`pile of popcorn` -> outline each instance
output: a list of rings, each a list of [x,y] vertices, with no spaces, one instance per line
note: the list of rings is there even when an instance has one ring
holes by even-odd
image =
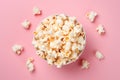
[[[46,60],[47,60],[48,64],[52,65],[56,65],[59,68],[64,65],[71,63],[77,60],[82,53],[82,52],[84,49],[86,41],[85,32],[84,33],[82,24],[78,23],[78,22],[75,17],[70,17],[63,14],[59,14],[59,15],[50,16],[44,19],[38,26],[35,32],[34,33],[34,37],[32,43],[34,46],[36,50],[37,55],[41,57]],[[92,23],[94,23],[98,14],[97,12],[93,11],[88,11],[86,14],[86,18]],[[14,44],[12,47],[13,52],[18,55],[20,55],[23,53],[24,47],[23,45],[18,44]],[[27,69],[31,72],[35,71],[35,65],[33,64],[34,60],[31,56],[30,58],[27,59],[26,64]],[[101,35],[105,34],[104,24],[98,24],[96,27],[96,31],[97,31],[99,35]],[[21,24],[24,29],[29,30],[29,29],[31,26],[31,21],[30,21],[27,19],[25,19]],[[88,69],[90,65],[89,61],[86,59],[82,59],[81,62],[81,68],[84,69]],[[41,11],[38,7],[34,7],[33,10],[33,15],[36,16],[41,15],[42,13],[42,9]],[[95,55],[95,57],[99,60],[100,60],[104,59],[104,55],[98,50],[96,50]]]
[[[48,64],[52,65],[56,65],[58,68],[64,65],[68,64],[77,60],[82,53],[82,52],[84,49],[86,41],[85,32],[84,32],[82,24],[77,22],[76,17],[70,17],[63,14],[58,14],[60,15],[56,15],[50,16],[44,19],[38,26],[34,33],[34,37],[32,43],[34,46],[36,50],[37,55],[44,59],[48,62]]]

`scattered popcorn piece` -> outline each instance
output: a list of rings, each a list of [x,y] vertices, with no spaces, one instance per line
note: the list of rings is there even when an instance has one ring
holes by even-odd
[[[26,65],[29,71],[32,72],[35,70],[35,67],[33,63],[34,59],[32,58],[28,58],[27,62],[26,60]]]
[[[88,69],[89,68],[89,64],[90,64],[88,61],[83,59],[82,61],[82,65],[81,68],[84,69]]]
[[[13,45],[12,49],[13,51],[14,52],[19,55],[22,53],[23,49],[24,48],[20,45],[17,44]]]
[[[101,35],[101,34],[105,33],[105,32],[104,28],[102,24],[99,24],[97,28],[96,27],[97,32]]]
[[[41,10],[37,7],[34,7],[33,10],[33,14],[36,15],[40,15],[41,14]]]
[[[33,63],[29,63],[31,64],[27,65],[28,70],[31,72],[33,72],[35,68],[34,67]]]
[[[93,11],[91,11],[87,13],[86,16],[91,22],[95,22],[94,21],[97,15],[97,13]]]
[[[29,29],[29,28],[31,24],[30,21],[26,19],[26,21],[25,19],[23,23],[22,21],[22,25],[25,29]]]
[[[96,58],[100,60],[104,58],[103,54],[99,51],[96,51],[96,55],[95,53]]]

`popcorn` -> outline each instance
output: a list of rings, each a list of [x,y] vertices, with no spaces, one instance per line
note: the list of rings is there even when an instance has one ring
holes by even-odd
[[[64,53],[62,52],[58,54],[58,57],[63,58],[64,58]]]
[[[31,72],[33,72],[35,69],[35,67],[33,63],[34,59],[32,58],[28,58],[28,60],[26,62],[27,69]]]
[[[75,51],[77,48],[77,44],[75,43],[73,43],[72,47],[72,51]]]
[[[40,33],[39,31],[38,36],[41,37],[43,33],[41,31]]]
[[[96,27],[97,32],[101,35],[101,34],[105,33],[105,32],[104,28],[102,24],[99,24],[97,28]]]
[[[104,58],[103,54],[99,51],[96,51],[95,55],[97,59],[101,60],[102,59]]]
[[[78,55],[79,54],[75,53],[71,55],[73,56],[72,57],[73,59],[77,57]]]
[[[29,29],[29,28],[31,24],[30,21],[26,19],[26,21],[25,19],[23,23],[22,21],[22,25],[25,29]]]
[[[62,29],[65,31],[69,31],[70,27],[68,25],[64,25]]]
[[[57,45],[55,41],[54,42],[50,42],[50,47],[53,48],[57,47]]]
[[[81,35],[78,39],[78,43],[83,44],[81,45],[85,45],[85,41],[83,37]]]
[[[82,31],[82,28],[81,27],[77,25],[78,26],[74,27],[74,32],[78,33]]]
[[[53,64],[53,60],[51,59],[47,59],[48,64],[52,65]]]
[[[95,22],[94,21],[97,15],[97,13],[93,11],[91,11],[87,13],[86,16],[91,22]]]
[[[62,27],[63,23],[62,19],[57,19],[56,22],[60,27],[61,25]]]
[[[69,51],[71,46],[71,42],[70,41],[66,43],[65,47],[65,51]]]
[[[63,66],[73,62],[76,61],[83,50],[85,46],[86,40],[82,25],[78,23],[75,17],[70,17],[63,14],[58,15],[50,16],[46,18],[39,24],[34,33],[34,36],[32,44],[35,44],[32,46],[34,46],[37,51],[36,50],[37,55],[44,59],[48,62],[48,64],[57,66],[57,68],[59,68]]]
[[[34,45],[38,43],[36,41],[32,41],[32,45]]]
[[[53,58],[57,58],[57,53],[54,51],[52,51],[51,55]]]
[[[69,19],[72,23],[73,22],[76,20],[76,17],[69,17]]]
[[[26,64],[27,65],[28,65],[35,60],[31,57],[32,58],[28,58]]]
[[[68,26],[69,26],[72,21],[70,22],[66,20],[65,22],[64,20],[65,25]]]
[[[31,64],[27,65],[28,70],[31,72],[33,72],[35,68],[34,69],[34,64],[33,63],[29,63]]]
[[[55,36],[59,36],[58,37],[62,35],[62,31],[57,31],[55,34]]]
[[[19,55],[22,53],[23,49],[24,48],[20,45],[17,44],[13,45],[12,49],[13,51],[14,52]]]
[[[90,64],[88,61],[83,59],[82,61],[82,65],[81,68],[84,69],[88,69],[89,68],[89,64]]]
[[[33,14],[36,15],[40,15],[41,14],[41,10],[37,7],[34,7],[33,10]]]
[[[51,58],[57,58],[57,54],[55,50],[54,52],[51,48],[48,52],[48,56]]]
[[[62,17],[61,18],[65,20],[67,17],[63,14],[58,15]]]
[[[81,46],[81,44],[77,44],[77,49],[79,50],[83,50],[84,49],[84,45]]]
[[[59,64],[56,64],[57,68],[61,68],[63,66],[61,65],[66,65],[66,59],[65,61],[64,59],[60,61]]]
[[[53,31],[51,28],[48,32],[48,34],[52,35]],[[42,34],[42,33],[41,32],[41,34]]]

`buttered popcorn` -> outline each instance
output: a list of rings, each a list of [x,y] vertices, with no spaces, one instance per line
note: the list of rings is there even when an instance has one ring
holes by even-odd
[[[83,31],[83,27],[81,23],[78,23],[78,22],[75,17],[70,17],[63,14],[58,15],[50,16],[44,19],[38,26],[34,33],[34,36],[32,44],[33,44],[36,50],[37,55],[38,55],[44,59],[47,60],[48,64],[52,65],[56,65],[59,68],[63,66],[64,65],[68,64],[77,60],[81,54],[85,46],[86,41],[85,36],[85,32]]]

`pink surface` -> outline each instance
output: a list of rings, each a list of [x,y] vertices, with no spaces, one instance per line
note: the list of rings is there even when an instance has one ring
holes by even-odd
[[[0,0],[0,80],[120,80],[120,27],[119,23],[120,19],[120,9],[119,11],[120,4],[120,0],[58,0],[6,0]],[[79,60],[76,62],[67,66],[62,67],[64,68],[58,69],[53,66],[49,66],[45,61],[41,59],[35,54],[35,50],[31,44],[33,33],[32,33],[35,29],[38,23],[45,17],[52,14],[56,14],[57,13],[63,13],[67,14],[71,16],[76,16],[79,21],[84,25],[84,28],[86,32],[87,38],[87,43],[86,48],[81,58],[83,58],[87,59],[90,63],[90,68],[87,70],[82,70],[80,67]],[[90,10],[94,10],[94,11],[98,12],[99,16],[96,19],[95,23],[90,23],[85,17],[85,13]],[[29,57],[33,57],[35,60],[34,65],[35,63],[36,70],[34,73],[30,73],[27,69],[25,64],[26,60]],[[20,44],[25,47],[23,54],[19,56],[13,53],[11,49],[12,45],[16,43]],[[98,35],[96,31],[96,27],[99,23],[103,24],[105,26],[106,34],[103,36]],[[25,20],[23,19],[29,19],[32,23],[30,30],[24,30],[21,26],[21,22]],[[43,14],[40,16],[36,17],[32,15],[32,9],[34,6],[38,6],[39,8],[43,10]],[[100,51],[104,54],[105,58],[105,59],[101,61],[97,60],[95,56],[94,57],[94,53],[95,49]]]

